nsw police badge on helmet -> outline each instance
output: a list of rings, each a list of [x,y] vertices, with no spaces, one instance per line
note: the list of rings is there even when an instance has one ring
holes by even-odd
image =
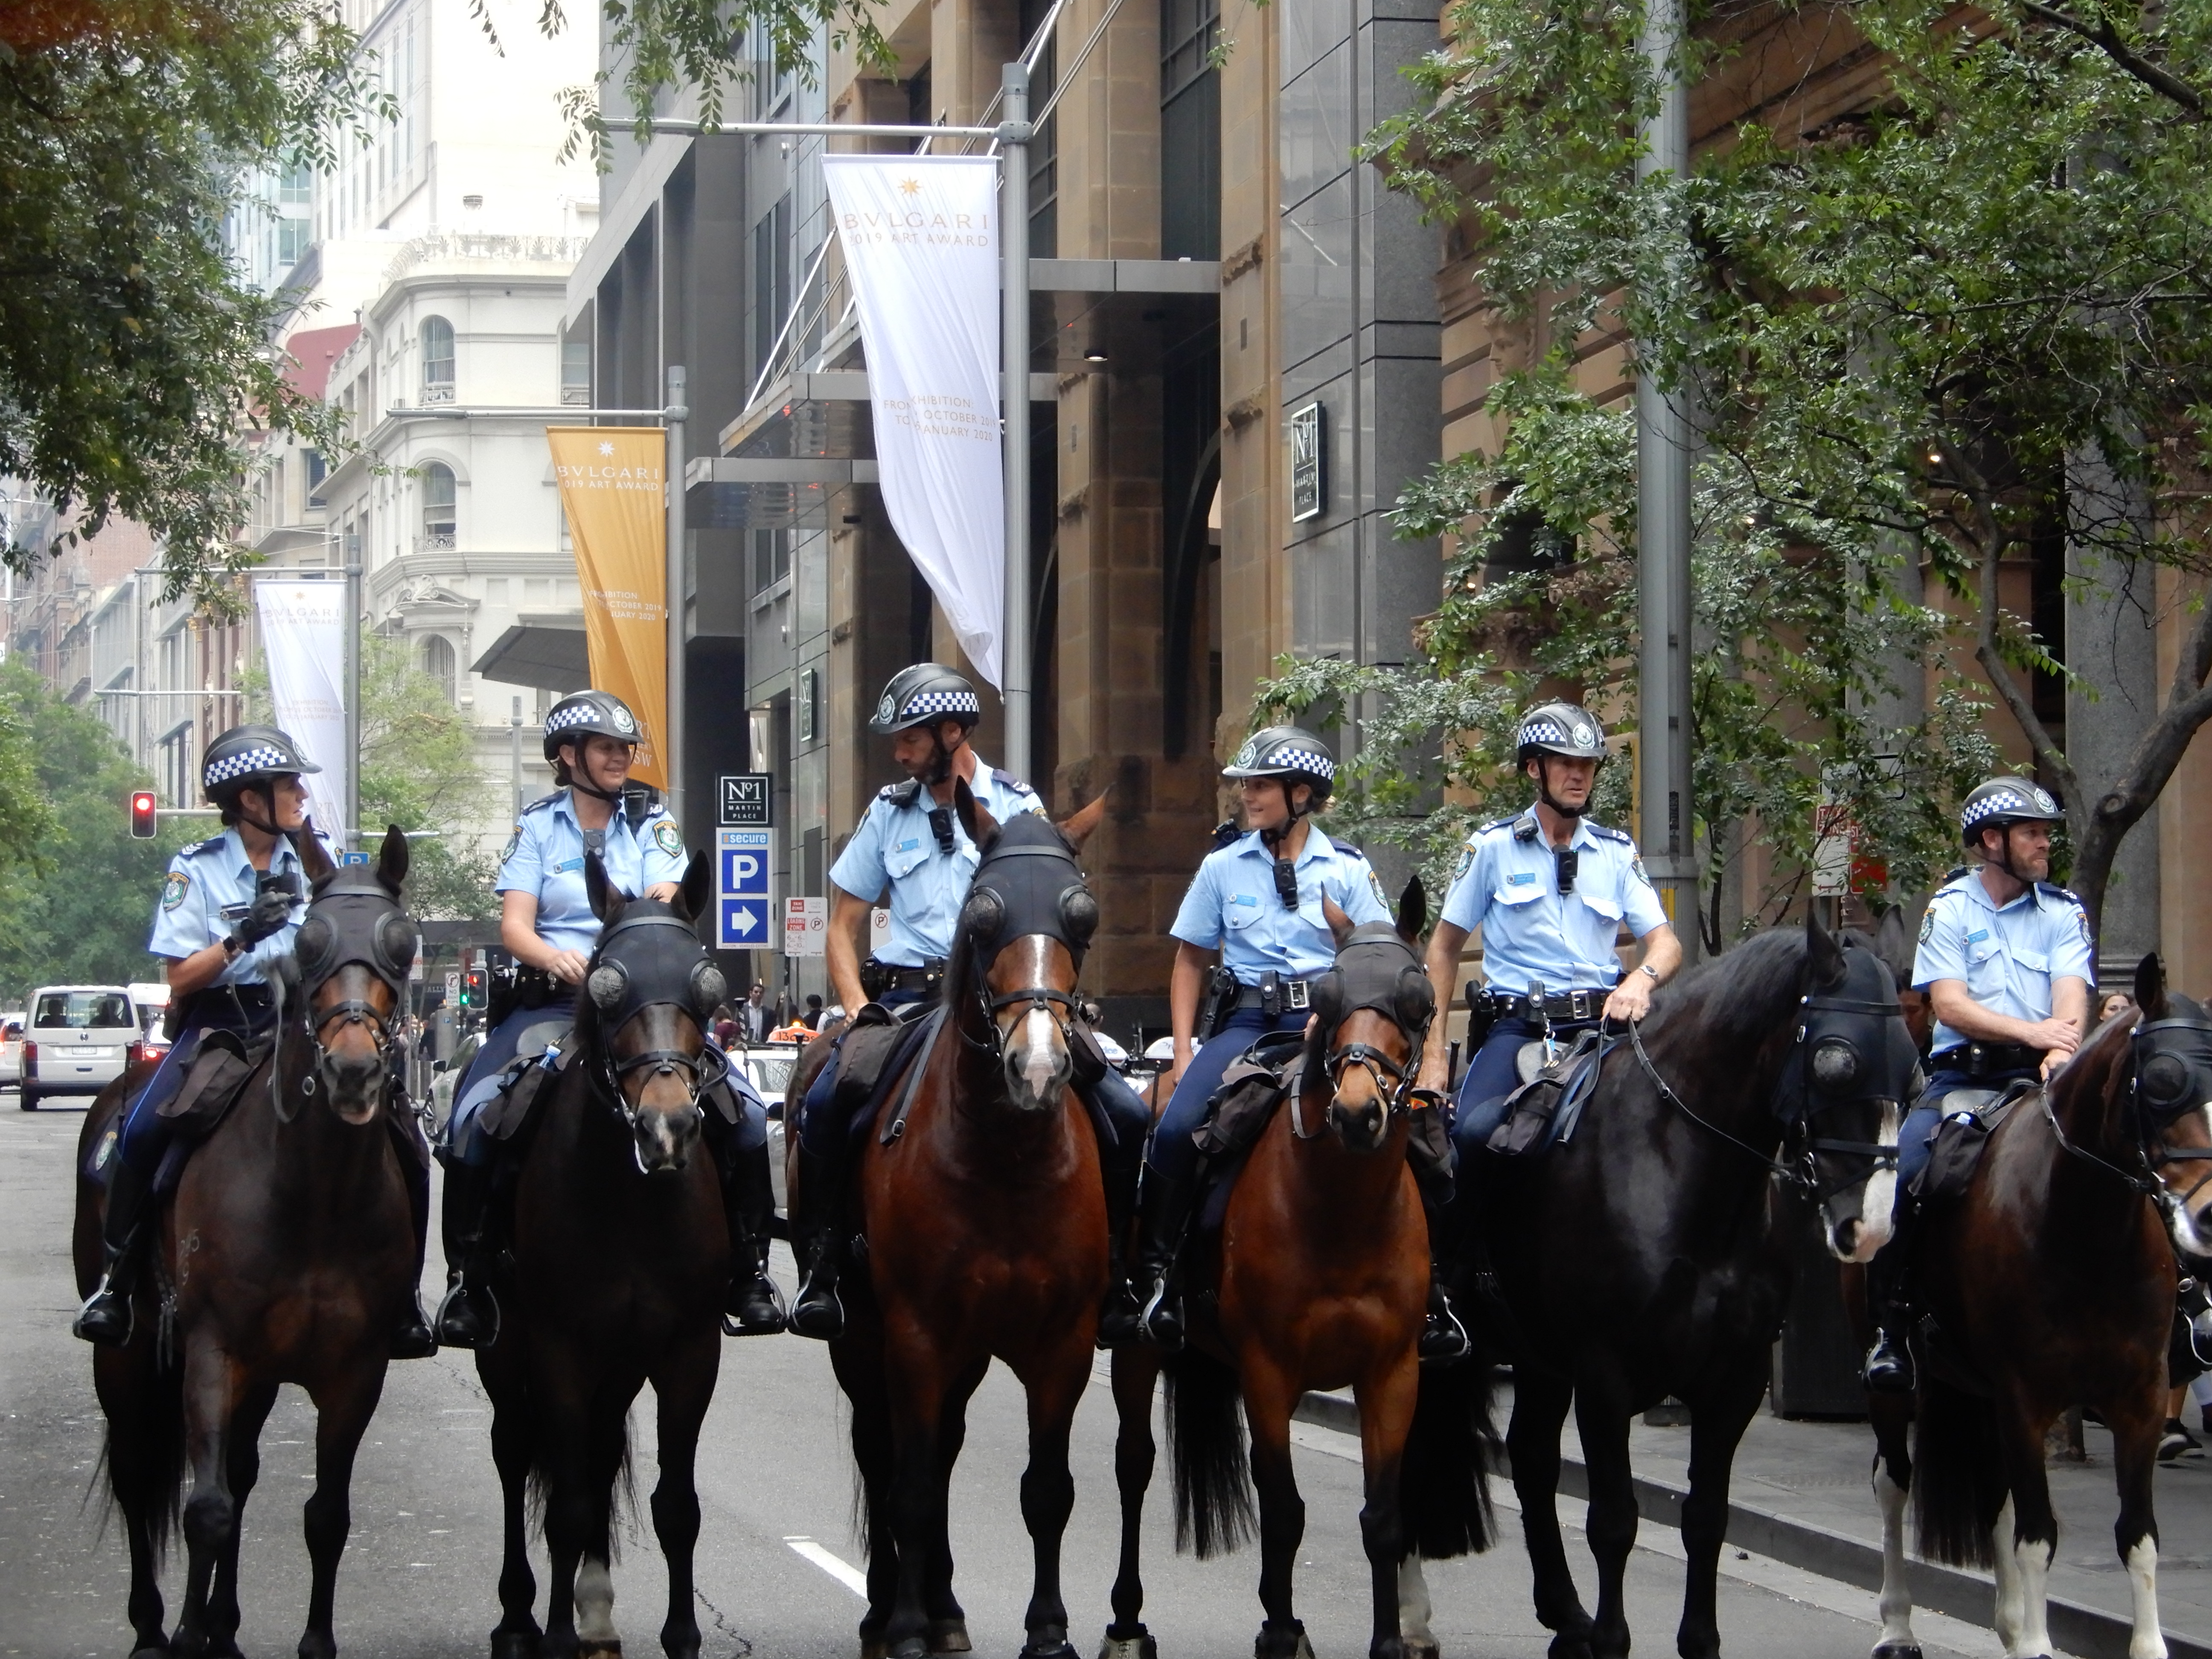
[[[887,723],[894,718],[896,709],[894,697],[887,691],[881,698],[877,707],[875,719],[879,723]]]
[[[626,734],[636,731],[636,723],[634,717],[626,706],[616,702],[611,712],[612,723],[618,731]]]
[[[1231,763],[1237,768],[1249,768],[1256,764],[1258,760],[1258,741],[1256,738],[1249,738],[1240,748]]]

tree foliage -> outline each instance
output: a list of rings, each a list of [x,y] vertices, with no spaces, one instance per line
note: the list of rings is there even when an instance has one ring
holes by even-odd
[[[1753,0],[1708,8],[1679,65],[1691,76],[1719,73],[1731,40],[1794,20],[1800,40],[1854,29],[1889,68],[1877,97],[1811,132],[1741,125],[1680,177],[1636,178],[1638,121],[1658,95],[1633,0],[1532,8],[1516,0],[1456,0],[1450,46],[1417,71],[1431,101],[1376,136],[1392,179],[1473,246],[1480,286],[1503,314],[1552,346],[1535,368],[1499,379],[1488,402],[1508,431],[1496,451],[1448,463],[1401,503],[1407,532],[1465,537],[1417,673],[1553,679],[1589,690],[1632,726],[1633,444],[1625,421],[1574,389],[1573,363],[1625,330],[1638,376],[1686,398],[1698,421],[1697,804],[1717,866],[1746,817],[1784,854],[1802,859],[1821,782],[1855,806],[1893,878],[1915,881],[1931,861],[1955,790],[1992,757],[1972,735],[1978,710],[1954,681],[1917,729],[1883,730],[1875,716],[1893,665],[1954,641],[1956,629],[1915,598],[1918,570],[1975,601],[1971,647],[2067,807],[2075,880],[2095,910],[2119,839],[2152,804],[2212,705],[2212,610],[2189,621],[2166,706],[2106,792],[2094,794],[2034,711],[2023,676],[2057,669],[2045,642],[2000,604],[1998,564],[2056,523],[2079,570],[2102,570],[2148,594],[2153,568],[2212,568],[2197,495],[2212,387],[2212,0],[2185,0],[2141,13],[2085,1],[2002,0],[1972,14],[1930,0],[1854,0],[1824,7]],[[1504,529],[1533,514],[1578,545],[1571,567],[1468,592]],[[1421,695],[1381,688],[1406,734]],[[1498,647],[1508,617],[1522,631],[1521,656]]]

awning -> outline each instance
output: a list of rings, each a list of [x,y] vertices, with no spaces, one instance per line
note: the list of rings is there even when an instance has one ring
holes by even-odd
[[[586,638],[580,613],[534,614],[525,613],[471,665],[471,672],[498,683],[566,693],[590,685]]]

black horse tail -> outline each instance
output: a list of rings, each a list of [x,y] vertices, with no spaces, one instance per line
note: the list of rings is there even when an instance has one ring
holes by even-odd
[[[156,1571],[180,1522],[187,1458],[183,1405],[183,1368],[167,1341],[159,1340],[137,1375],[143,1391],[121,1413],[112,1415],[92,1480],[106,1488],[99,1515],[102,1530],[116,1509],[143,1514]],[[119,1433],[118,1419],[128,1424]]]
[[[1429,1559],[1450,1559],[1487,1549],[1497,1538],[1488,1478],[1503,1468],[1503,1447],[1492,1420],[1492,1367],[1478,1354],[1449,1367],[1421,1367],[1416,1408],[1404,1449],[1401,1477],[1401,1502],[1407,1553]]]
[[[1177,1549],[1192,1551],[1201,1561],[1231,1552],[1256,1537],[1257,1523],[1240,1406],[1240,1392],[1234,1370],[1209,1355],[1188,1348],[1165,1360],[1165,1414],[1170,1443]]]
[[[1993,1417],[1986,1404],[1923,1372],[1911,1489],[1917,1547],[1926,1558],[1948,1565],[1989,1568],[1995,1565],[1990,1535],[2007,1495]]]
[[[611,1449],[615,1454],[608,1500],[606,1533],[599,1540],[602,1558],[611,1565],[618,1561],[621,1541],[625,1531],[635,1529],[643,1511],[637,1490],[634,1452],[634,1419],[628,1410],[613,1431],[620,1442]],[[541,1525],[553,1492],[555,1474],[549,1458],[549,1436],[541,1419],[533,1418],[532,1431],[532,1460],[526,1483],[528,1513]],[[586,1431],[595,1434],[604,1431],[595,1419]]]

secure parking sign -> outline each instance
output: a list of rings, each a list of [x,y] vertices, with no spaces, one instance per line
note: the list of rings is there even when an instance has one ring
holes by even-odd
[[[771,832],[765,829],[725,829],[717,830],[717,946],[725,949],[769,949]]]

